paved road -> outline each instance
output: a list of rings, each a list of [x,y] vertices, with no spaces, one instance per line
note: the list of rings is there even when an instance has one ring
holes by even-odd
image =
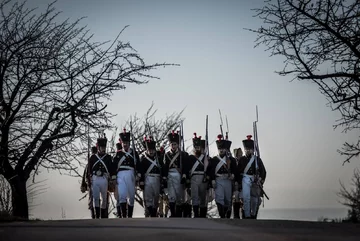
[[[174,241],[186,240],[207,241],[240,241],[244,240],[259,241],[309,240],[310,241],[317,240],[336,241],[334,240],[358,241],[360,236],[360,225],[287,221],[275,220],[244,220],[178,219],[156,219],[135,218],[131,219],[80,220],[43,221],[29,222],[0,223],[0,241],[6,241],[10,240],[33,241],[68,241],[72,240],[81,241],[89,241],[93,240],[102,241],[108,240],[117,241],[123,240],[140,241],[157,241],[161,240]]]

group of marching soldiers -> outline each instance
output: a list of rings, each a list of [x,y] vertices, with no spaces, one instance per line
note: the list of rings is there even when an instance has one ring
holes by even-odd
[[[97,147],[93,147],[83,179],[82,192],[89,190],[89,208],[92,214],[92,218],[108,218],[109,198],[109,193],[113,191],[117,204],[117,217],[129,218],[133,216],[136,188],[139,187],[143,192],[144,206],[149,217],[157,217],[162,216],[162,209],[159,213],[159,205],[166,200],[172,217],[182,217],[207,218],[208,204],[214,198],[220,218],[230,218],[233,210],[233,218],[256,219],[260,205],[264,195],[263,186],[266,176],[266,170],[260,157],[254,155],[254,142],[250,134],[243,142],[244,155],[241,148],[234,149],[234,157],[230,150],[232,142],[228,140],[228,136],[218,135],[216,143],[219,154],[211,158],[208,154],[207,142],[194,132],[192,153],[188,153],[180,148],[182,137],[178,132],[173,131],[167,135],[170,150],[166,152],[163,148],[156,150],[156,143],[151,136],[144,138],[143,143],[146,152],[140,156],[131,146],[131,133],[124,130],[120,135],[116,153],[113,157],[106,153],[107,140],[105,136],[97,139]],[[211,193],[215,196],[211,198]]]

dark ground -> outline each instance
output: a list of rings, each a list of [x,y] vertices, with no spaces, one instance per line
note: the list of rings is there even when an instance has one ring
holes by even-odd
[[[360,241],[360,224],[340,223],[329,223],[276,220],[252,220],[188,219],[178,219],[174,218],[170,219],[158,218],[155,219],[137,218],[131,219],[78,220],[44,221],[0,223],[0,241],[16,240],[27,241],[25,240],[47,241],[67,241],[74,240],[79,241],[102,240],[114,240],[148,241],[159,240],[177,241],[184,240],[209,241],[213,240],[222,241],[233,241],[249,240],[253,241],[304,240],[322,240],[331,241],[335,240]]]

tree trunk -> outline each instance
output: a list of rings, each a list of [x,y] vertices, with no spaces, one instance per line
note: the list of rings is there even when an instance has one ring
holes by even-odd
[[[18,176],[10,180],[10,182],[12,193],[12,204],[13,216],[22,218],[29,219],[29,212],[27,195],[26,180],[23,180],[25,179]]]

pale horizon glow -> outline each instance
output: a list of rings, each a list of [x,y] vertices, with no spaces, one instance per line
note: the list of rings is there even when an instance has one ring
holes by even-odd
[[[144,85],[127,85],[126,90],[115,92],[107,110],[116,114],[114,121],[120,131],[128,118],[136,113],[143,115],[154,100],[157,118],[162,118],[167,114],[181,111],[184,107],[184,131],[186,139],[190,139],[194,132],[205,137],[205,117],[209,115],[209,142],[213,141],[219,133],[220,120],[218,110],[222,112],[225,132],[226,127],[225,116],[227,116],[229,125],[229,138],[232,142],[231,150],[242,146],[242,141],[248,134],[252,134],[252,123],[256,119],[255,106],[259,108],[258,134],[261,155],[267,171],[265,189],[271,199],[265,201],[265,207],[259,210],[281,208],[342,208],[336,193],[340,188],[339,179],[349,187],[354,168],[359,166],[359,157],[342,167],[343,159],[337,152],[345,141],[353,142],[359,137],[358,133],[343,133],[332,128],[339,117],[339,113],[331,111],[324,96],[320,93],[315,85],[308,82],[290,81],[294,76],[281,77],[274,72],[283,68],[283,59],[279,56],[270,58],[264,47],[254,48],[255,35],[243,28],[256,28],[262,24],[260,20],[252,17],[254,13],[250,9],[261,6],[264,2],[259,0],[253,1],[183,1],[179,2],[159,0],[155,2],[145,1],[77,1],[63,0],[55,4],[57,10],[62,11],[62,18],[69,17],[71,21],[83,16],[88,16],[80,23],[89,27],[94,36],[95,41],[113,40],[122,28],[129,25],[120,38],[124,42],[129,41],[148,64],[157,62],[177,63],[181,66],[161,68],[151,73],[161,78]],[[65,210],[66,218],[88,218],[87,198],[79,202],[81,196],[79,179],[59,175],[56,171],[49,172],[43,171],[37,180],[46,179],[47,191],[34,201],[38,205],[31,210],[32,216],[45,219],[61,219],[61,209]],[[52,0],[37,0],[26,3],[31,7],[38,6],[42,12]],[[144,211],[135,205],[135,216],[142,216]],[[215,142],[210,146],[210,154],[217,154]]]

